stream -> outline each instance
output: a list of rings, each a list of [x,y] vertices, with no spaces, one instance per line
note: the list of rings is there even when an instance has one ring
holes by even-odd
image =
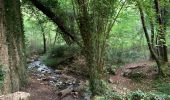
[[[62,71],[52,69],[51,67],[44,65],[46,64],[41,63],[43,62],[39,59],[35,61],[34,60],[30,60],[32,61],[28,63],[28,67],[29,73],[31,70],[31,73],[35,75],[36,77],[37,75],[37,80],[47,81],[49,84],[56,87],[56,89],[61,90],[65,89],[69,87],[73,87],[74,88],[80,85],[81,84],[79,79],[78,81],[76,78],[69,76],[65,75],[67,74],[62,73]]]

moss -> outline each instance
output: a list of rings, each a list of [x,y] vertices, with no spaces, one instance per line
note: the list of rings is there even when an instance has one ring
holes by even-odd
[[[2,65],[0,63],[0,89],[3,85],[5,73],[2,68]]]
[[[5,21],[6,33],[5,33],[7,38],[8,46],[9,61],[10,59],[9,64],[10,64],[9,66],[11,71],[10,76],[12,80],[11,80],[12,82],[11,83],[12,87],[22,86],[27,82],[26,79],[26,73],[25,69],[26,63],[24,47],[24,38],[23,27],[21,14],[20,7],[20,1],[18,0],[6,0],[4,1],[5,13]],[[18,89],[17,87],[16,89]],[[15,86],[16,85],[18,86]],[[15,92],[15,89],[14,90]]]

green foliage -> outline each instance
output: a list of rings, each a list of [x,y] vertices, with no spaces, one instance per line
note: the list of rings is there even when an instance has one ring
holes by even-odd
[[[76,54],[79,53],[80,53],[80,48],[76,46],[72,45],[73,46],[63,45],[58,45],[60,46],[56,46],[52,49],[47,54],[42,57],[44,58],[42,58],[44,63],[48,66],[55,67],[59,66],[57,65],[59,64],[63,61],[70,57],[71,57]]]
[[[105,95],[105,100],[169,100],[170,98],[170,96],[162,93],[152,92],[144,92],[140,90],[132,92],[131,92],[126,95],[121,95],[114,92],[110,92]]]
[[[28,6],[29,5],[24,5],[22,8],[22,12],[24,16],[23,15],[24,22],[24,27],[25,35],[26,53],[29,54],[36,52],[41,53],[43,52],[43,42],[44,44],[43,38],[43,34],[45,34],[47,49],[48,52],[55,44],[65,44],[65,42],[60,34],[60,32],[56,26],[41,12],[36,9],[36,8]]]
[[[120,95],[115,92],[108,91],[104,96],[105,98],[105,100],[123,100],[124,98],[124,96],[122,95]]]
[[[132,92],[129,94],[128,95],[128,100],[169,100],[170,98],[168,95],[160,93],[156,93],[152,92],[146,93],[139,90],[138,91]]]
[[[108,43],[107,41],[108,46],[106,54],[107,54],[107,59],[108,63],[113,64],[117,63],[120,64],[135,62],[136,62],[142,59],[146,59],[149,54],[148,49],[144,35],[145,34],[142,34],[143,31],[141,25],[138,12],[134,7],[133,5],[130,5],[130,7],[124,8],[120,14],[117,20],[115,25],[113,27],[111,32],[109,36]]]
[[[49,56],[53,58],[62,57],[66,56],[70,56],[76,53],[79,53],[80,51],[79,47],[72,45],[73,46],[63,45],[59,46],[61,45],[57,46],[56,46],[50,51],[50,55]]]

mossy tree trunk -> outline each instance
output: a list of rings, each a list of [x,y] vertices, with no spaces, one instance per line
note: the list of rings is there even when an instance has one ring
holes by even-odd
[[[22,22],[22,18],[20,8],[20,0],[0,0],[0,26],[1,24],[0,29],[0,62],[2,65],[5,72],[5,77],[4,84],[1,90],[1,93],[4,94],[17,91],[20,90],[21,86],[23,86],[24,85],[26,81],[25,60],[25,52],[24,47],[25,49],[24,40],[23,27]]]
[[[102,95],[106,93],[106,88],[107,90],[106,83],[105,85],[103,79],[104,75],[103,73],[104,69],[104,65],[105,51],[106,40],[109,33],[109,29],[111,28],[112,24],[112,22],[108,21],[113,17],[114,11],[114,3],[117,1],[113,0],[107,0],[109,1],[101,0],[97,0],[99,1],[94,0],[88,1],[90,0],[77,0],[78,16],[79,27],[80,31],[83,41],[84,45],[84,49],[88,68],[89,76],[90,89],[92,93],[92,96],[97,95]]]

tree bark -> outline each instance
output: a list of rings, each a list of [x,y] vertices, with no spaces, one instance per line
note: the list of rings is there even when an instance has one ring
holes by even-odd
[[[0,10],[1,8],[0,17],[0,26],[1,24],[0,33],[0,38],[3,40],[0,40],[0,63],[2,64],[2,68],[5,72],[5,78],[3,88],[1,89],[2,93],[2,94],[6,94],[6,93],[18,91],[26,82],[26,76],[25,65],[26,67],[25,58],[25,50],[23,29],[21,13],[20,8],[20,1],[18,0],[0,0]]]
[[[9,62],[8,47],[6,39],[5,28],[4,23],[5,19],[3,18],[5,18],[4,13],[4,0],[0,0],[0,65],[1,65],[3,70],[6,72],[6,76],[4,78],[4,84],[7,84],[2,87],[1,92],[0,94],[4,94],[5,92],[5,94],[11,91],[11,80],[10,73]]]

